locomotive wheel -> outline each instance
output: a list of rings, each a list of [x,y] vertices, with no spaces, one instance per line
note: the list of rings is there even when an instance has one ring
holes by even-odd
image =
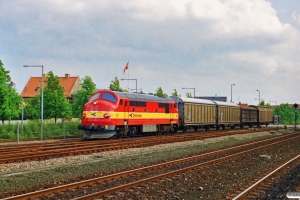
[[[174,127],[173,131],[174,129],[174,133],[177,133],[178,129],[178,127]]]

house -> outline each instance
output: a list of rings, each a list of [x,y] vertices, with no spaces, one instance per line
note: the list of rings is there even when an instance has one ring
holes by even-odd
[[[65,90],[64,94],[66,95],[68,99],[72,99],[72,94],[76,93],[77,91],[81,89],[81,84],[79,76],[70,76],[70,74],[65,74],[65,76],[63,77],[59,77],[59,82],[60,84]],[[39,94],[40,90],[40,89],[42,86],[42,77],[30,77],[30,78],[27,83],[20,95],[23,98],[30,98],[34,97]],[[43,74],[44,82],[43,86],[44,88],[47,86],[47,82],[45,82],[47,79],[47,75],[45,74]]]

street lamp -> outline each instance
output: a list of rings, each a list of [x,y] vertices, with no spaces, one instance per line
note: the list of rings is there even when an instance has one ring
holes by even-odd
[[[41,108],[41,140],[43,140],[43,96],[44,96],[43,92],[44,88],[43,85],[44,81],[43,72],[43,65],[25,65],[22,67],[41,67],[42,69],[42,93]]]
[[[259,101],[259,105],[260,103],[260,90],[256,90],[259,92],[259,100],[258,98]]]
[[[268,101],[271,102],[275,102],[277,107],[277,101]]]
[[[195,97],[195,88],[181,88],[184,89],[193,89],[194,91],[194,99]]]
[[[231,84],[231,104],[232,102],[232,86],[235,86],[235,84]]]
[[[136,94],[138,89],[137,88],[137,79],[119,79],[123,81],[124,80],[135,80],[136,82],[136,90],[135,88],[136,92]]]

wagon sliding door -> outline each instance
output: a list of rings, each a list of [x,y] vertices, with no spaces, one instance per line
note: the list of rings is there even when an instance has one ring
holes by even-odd
[[[216,109],[214,105],[198,104],[187,103],[185,104],[184,115],[184,120],[185,124],[194,125],[199,125],[214,124],[215,122],[215,117]]]
[[[219,106],[219,114],[218,118],[219,124],[238,124],[240,121],[240,108],[238,107],[223,106]]]

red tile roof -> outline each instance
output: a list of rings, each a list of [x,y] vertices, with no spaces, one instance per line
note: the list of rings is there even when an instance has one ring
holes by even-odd
[[[67,96],[71,96],[71,94],[75,93],[79,88],[80,79],[79,76],[76,76],[72,77],[68,74],[66,74],[65,77],[59,77],[59,80],[60,84],[65,90],[64,94]],[[21,97],[26,98],[30,98],[35,96],[39,94],[39,88],[41,88],[42,77],[30,77],[30,78],[27,83],[20,95]],[[44,74],[44,89],[47,85],[46,81],[45,83],[46,77]]]

